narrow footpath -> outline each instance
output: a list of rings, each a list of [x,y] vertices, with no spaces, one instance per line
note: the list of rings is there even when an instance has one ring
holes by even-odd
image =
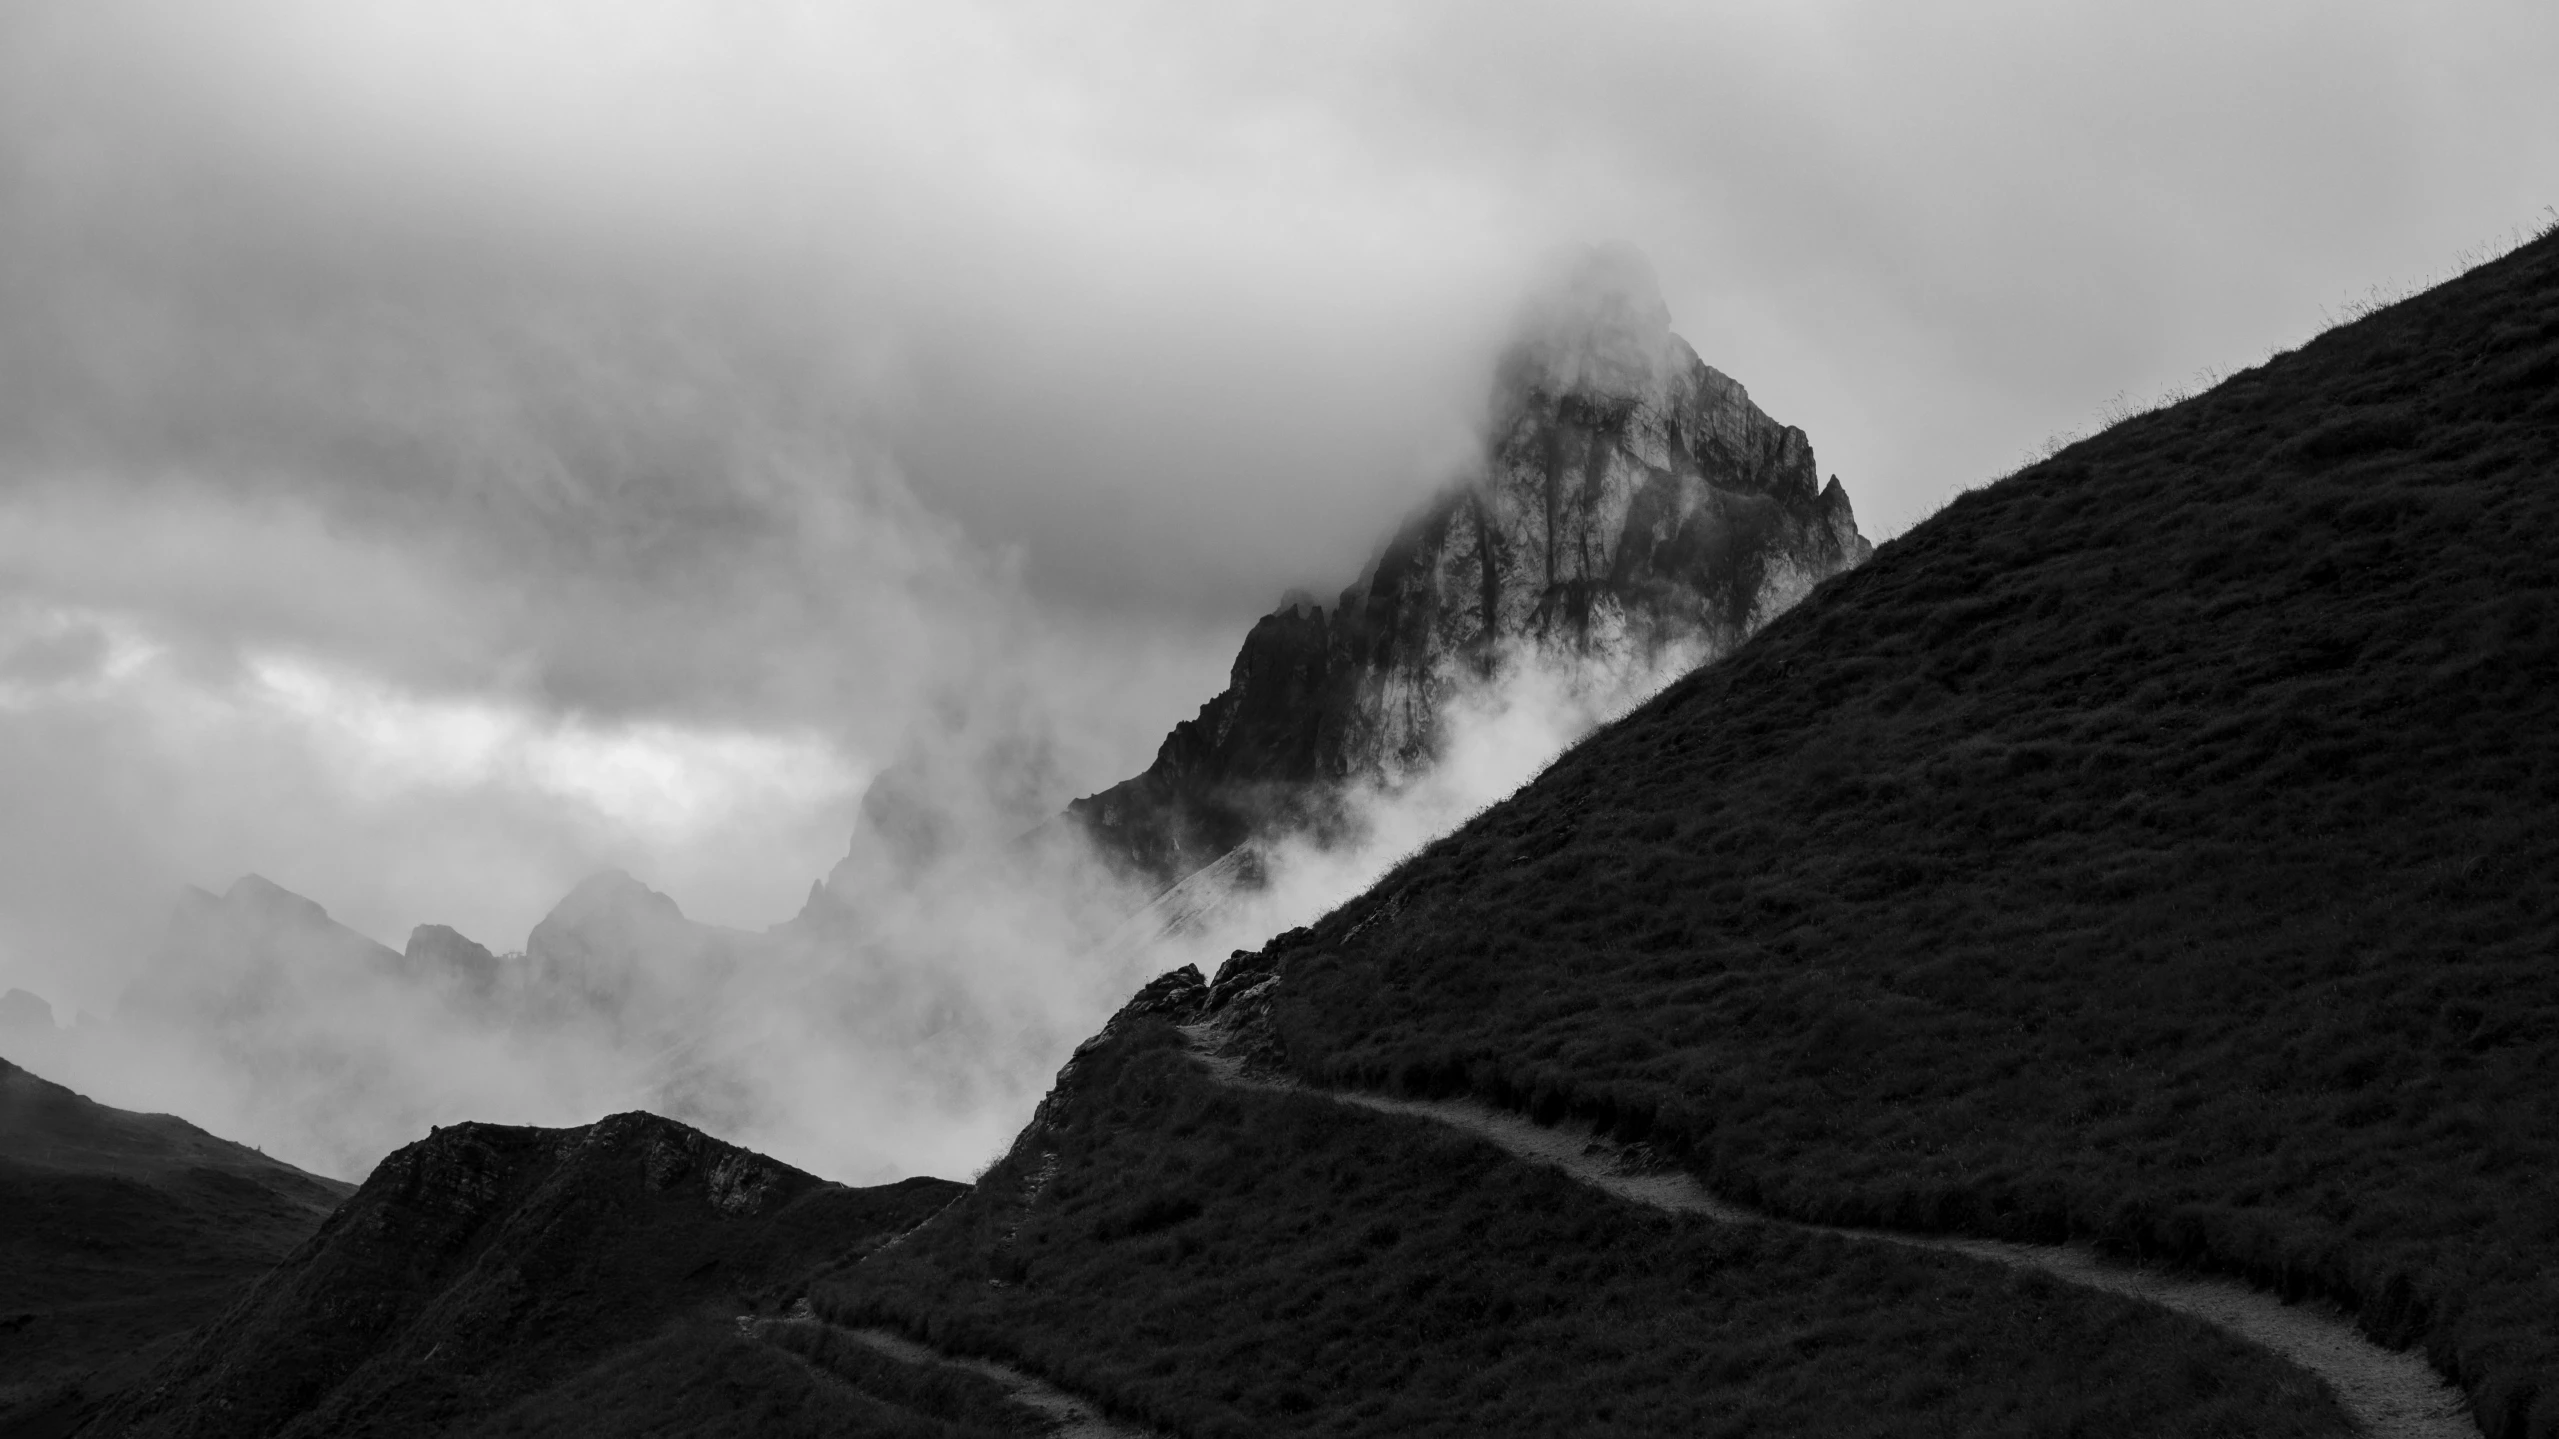
[[[788,1317],[753,1321],[741,1315],[741,1326],[752,1330],[773,1325],[816,1325],[903,1363],[959,1369],[988,1378],[1003,1388],[1012,1402],[1050,1421],[1052,1439],[1162,1439],[1156,1432],[1110,1419],[1093,1404],[1033,1375],[991,1360],[947,1354],[883,1328],[848,1328],[818,1319],[803,1299]]]
[[[2141,1300],[2193,1317],[2278,1354],[2323,1379],[2365,1433],[2384,1439],[2480,1439],[2465,1397],[2414,1352],[2389,1351],[2366,1337],[2347,1314],[2324,1301],[2291,1302],[2236,1281],[2171,1272],[2116,1261],[2083,1244],[2038,1245],[1798,1223],[1718,1200],[1689,1175],[1644,1168],[1620,1145],[1578,1125],[1539,1126],[1523,1116],[1467,1100],[1423,1101],[1328,1089],[1246,1075],[1241,1060],[1220,1052],[1215,1025],[1183,1025],[1195,1059],[1222,1083],[1243,1088],[1306,1093],[1373,1111],[1424,1119],[1481,1137],[1523,1160],[1548,1166],[1628,1201],[1733,1223],[1751,1223],[1946,1252],[2016,1268],[2034,1269],[2063,1282]]]

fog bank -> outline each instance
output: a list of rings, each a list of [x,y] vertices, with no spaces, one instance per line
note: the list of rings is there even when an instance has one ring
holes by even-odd
[[[1292,588],[1337,592],[1388,528],[1462,465],[1521,285],[1559,245],[1623,237],[1649,254],[1683,333],[1843,477],[1870,535],[1888,536],[2103,409],[2300,341],[2342,300],[2439,270],[2559,201],[2559,14],[2540,4],[2049,7],[1438,4],[1021,7],[367,0],[29,0],[0,9],[0,983],[104,1016],[157,952],[170,895],[262,873],[393,949],[429,921],[510,951],[587,875],[627,869],[705,921],[755,932],[787,919],[860,840],[860,796],[891,765],[1000,766],[1002,783],[964,787],[968,845],[1141,770],[1166,729],[1217,689],[1244,627]],[[795,1093],[872,1093],[829,1120],[793,1099],[783,1142],[868,1163],[820,1128],[989,1133],[1127,977],[1036,895],[937,929],[927,909],[888,921],[924,983],[877,1019],[918,1054],[1013,1044],[993,1071],[860,1069],[778,996],[752,1023]],[[392,1051],[402,1086],[532,1115],[649,1091],[615,1040],[521,1071],[469,1027],[405,1043],[400,992],[353,996],[343,1043]],[[1534,764],[1515,756],[1379,802],[1378,852],[1294,861],[1244,931],[1289,920]],[[1589,706],[1508,698],[1481,733],[1541,755]],[[179,1108],[210,1079],[133,1069],[119,1102]],[[932,1029],[943,999],[996,1014],[984,1031]],[[883,1149],[939,1166],[954,1152],[902,1137]]]

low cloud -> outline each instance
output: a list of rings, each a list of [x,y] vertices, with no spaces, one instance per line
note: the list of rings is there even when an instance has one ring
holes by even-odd
[[[2185,2],[2117,16],[2045,7],[1494,5],[1097,5],[421,4],[393,0],[32,0],[0,9],[0,981],[100,1015],[151,954],[175,889],[262,872],[394,946],[423,921],[511,950],[580,878],[618,865],[710,920],[760,931],[845,858],[865,782],[901,762],[956,808],[962,854],[1011,843],[1022,821],[1142,769],[1167,727],[1218,688],[1244,626],[1292,587],[1336,591],[1382,534],[1469,456],[1489,361],[1524,279],[1556,245],[1619,235],[1650,254],[1683,331],[1843,476],[1869,532],[1888,536],[2105,404],[2299,341],[2332,305],[2538,215],[2559,162],[2559,16],[2528,1],[2290,12]],[[1013,1123],[1058,1056],[1147,963],[1091,936],[1093,912],[1038,885],[877,912],[867,955],[932,978],[855,1046],[817,966],[736,1013],[773,1077],[753,1121],[812,1163],[949,1167]],[[1275,884],[1217,942],[1300,919],[1531,770],[1605,704],[1522,683],[1458,728],[1452,767],[1372,797],[1365,848],[1272,856]],[[654,1091],[612,1046],[508,1060],[469,1028],[439,1037],[364,999],[345,1022],[439,1113],[566,1117]],[[204,1072],[172,1070],[115,1091],[145,1108],[224,1102]],[[241,1103],[237,1123],[286,1143],[297,1120]],[[395,1104],[325,1152],[388,1144]]]
[[[1522,646],[1480,681],[1451,687],[1432,763],[1350,792],[1331,838],[1289,837],[1255,847],[1244,883],[1225,865],[1156,900],[1114,878],[1060,825],[1029,833],[961,826],[928,856],[895,849],[874,857],[895,872],[864,871],[861,845],[798,922],[764,932],[700,926],[627,879],[582,885],[527,953],[495,959],[497,987],[478,997],[456,988],[455,971],[367,956],[357,935],[310,940],[299,919],[262,928],[255,881],[218,906],[190,901],[171,935],[148,935],[108,1022],[86,1004],[86,1027],[27,1053],[27,1059],[111,1102],[139,1106],[181,1092],[190,1118],[307,1166],[352,1177],[427,1125],[465,1119],[569,1125],[624,1107],[665,1112],[820,1172],[865,1182],[916,1172],[969,1173],[1010,1139],[1070,1051],[1146,977],[1186,962],[1212,971],[1227,953],[1314,918],[1367,886],[1405,855],[1517,788],[1572,742],[1693,666],[1700,653],[1663,653],[1615,665]],[[1000,810],[1007,776],[985,767],[935,770],[920,799],[953,813]],[[476,783],[492,750],[473,737],[468,768]],[[1000,752],[1009,736],[991,727],[973,733]],[[554,793],[536,808],[555,817],[568,806]]]
[[[1354,786],[1344,797],[1345,823],[1322,839],[1298,833],[1255,845],[1156,903],[1123,933],[1122,942],[1147,975],[1193,962],[1210,976],[1234,949],[1257,949],[1273,935],[1309,923],[1370,887],[1404,859],[1513,793],[1583,736],[1625,714],[1712,656],[1702,645],[1685,645],[1610,657],[1518,644],[1496,658],[1485,677],[1450,685],[1438,719],[1436,756],[1426,766]]]

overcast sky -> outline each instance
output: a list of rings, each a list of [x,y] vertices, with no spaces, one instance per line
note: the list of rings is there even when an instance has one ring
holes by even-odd
[[[102,1008],[171,888],[259,870],[389,943],[436,919],[506,949],[583,873],[620,864],[722,922],[779,920],[842,849],[860,787],[918,725],[1004,705],[1040,710],[1073,791],[1123,778],[1220,681],[1242,627],[1290,587],[1347,583],[1385,527],[1461,464],[1494,347],[1529,276],[1561,245],[1621,238],[1650,255],[1681,333],[1812,443],[1881,538],[2100,411],[2301,342],[2346,300],[2439,275],[2559,204],[2559,6],[2512,4],[1316,4],[832,5],[689,0],[391,4],[368,0],[13,0],[0,7],[0,980]]]

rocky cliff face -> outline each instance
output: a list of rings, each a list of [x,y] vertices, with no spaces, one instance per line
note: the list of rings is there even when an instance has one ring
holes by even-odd
[[[1821,481],[1808,437],[1761,412],[1738,382],[1702,362],[1676,334],[1642,258],[1623,250],[1597,252],[1528,315],[1498,371],[1481,467],[1409,520],[1330,608],[1295,596],[1248,634],[1224,692],[1171,732],[1147,772],[1070,806],[1070,819],[1123,871],[1168,886],[1260,834],[1326,827],[1345,785],[1394,782],[1438,756],[1450,699],[1522,666],[1545,665],[1571,681],[1603,687],[1650,674],[1667,677],[1727,651],[1821,582],[1870,555],[1840,483]]]

